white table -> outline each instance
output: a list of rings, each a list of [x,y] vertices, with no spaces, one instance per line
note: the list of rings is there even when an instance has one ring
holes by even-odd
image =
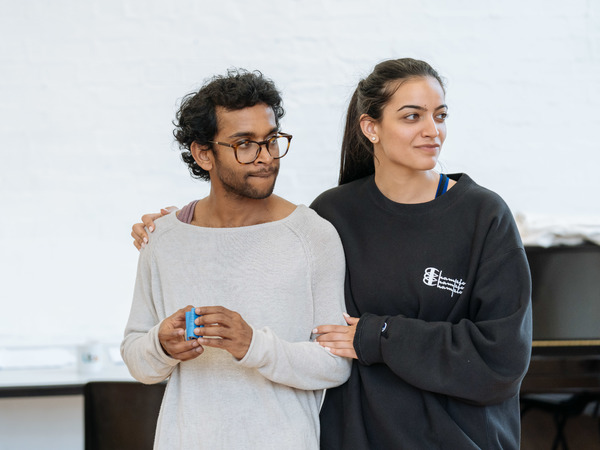
[[[79,373],[75,362],[56,368],[43,367],[16,369],[0,369],[0,450],[26,450],[34,448],[42,448],[46,450],[81,450],[84,445],[84,409],[83,388],[89,381],[134,381],[123,362],[107,358],[99,372],[88,374]]]
[[[58,395],[82,395],[85,383],[92,381],[135,381],[123,363],[119,364],[110,363],[104,365],[99,372],[88,374],[80,374],[75,366],[63,368],[52,369],[0,370],[0,398],[15,397],[24,397]]]

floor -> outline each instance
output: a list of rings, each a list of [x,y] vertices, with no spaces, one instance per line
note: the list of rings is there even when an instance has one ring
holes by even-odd
[[[522,420],[522,435],[521,450],[551,450],[555,434],[555,429],[553,419],[551,415],[544,412],[532,410],[526,413]],[[600,450],[600,419],[592,417],[591,415],[584,415],[569,419],[566,425],[564,433],[565,434],[569,450]],[[562,450],[561,445],[558,449]]]

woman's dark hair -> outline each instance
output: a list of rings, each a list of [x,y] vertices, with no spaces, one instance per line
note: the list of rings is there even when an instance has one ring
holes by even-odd
[[[250,72],[243,69],[229,69],[226,75],[216,75],[205,83],[198,92],[193,92],[185,96],[182,101],[173,123],[176,127],[173,133],[179,145],[183,161],[187,164],[192,177],[210,181],[209,173],[200,167],[194,159],[190,151],[191,146],[194,141],[201,146],[212,146],[209,141],[213,140],[218,131],[216,107],[220,106],[231,111],[242,109],[260,104],[265,104],[273,109],[277,126],[284,113],[281,96],[274,84],[271,80],[264,77],[261,72],[257,71]]]
[[[381,119],[384,108],[402,82],[412,78],[431,77],[436,79],[444,90],[444,82],[438,73],[426,62],[409,58],[387,60],[377,64],[371,74],[359,82],[349,104],[342,144],[340,172],[338,182],[341,185],[369,175],[374,174],[374,154],[373,145],[362,132],[360,125],[360,117],[365,114],[377,121]]]

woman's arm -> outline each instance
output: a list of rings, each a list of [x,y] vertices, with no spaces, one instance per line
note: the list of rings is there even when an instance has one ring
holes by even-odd
[[[161,209],[159,213],[146,214],[142,216],[142,223],[137,223],[132,226],[132,231],[131,235],[134,240],[133,245],[139,250],[145,247],[148,242],[148,235],[146,229],[150,232],[154,232],[154,222],[155,220],[172,212],[179,210],[174,205],[166,208]]]
[[[402,316],[379,316],[365,313],[358,323],[353,343],[359,362],[364,365],[385,364],[399,377],[420,389],[458,398],[478,404],[491,404],[500,402],[517,394],[529,363],[531,348],[531,324],[530,281],[528,265],[523,248],[517,248],[481,264],[472,294],[473,300],[481,306],[472,319],[464,318],[457,323],[443,322],[430,322]]]

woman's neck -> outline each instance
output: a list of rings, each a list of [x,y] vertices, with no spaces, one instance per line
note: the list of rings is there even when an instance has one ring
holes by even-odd
[[[384,196],[393,201],[398,203],[409,204],[415,204],[428,202],[434,200],[439,180],[439,173],[433,170],[416,171],[412,170],[408,171],[386,171],[376,167],[375,174],[375,183]]]

